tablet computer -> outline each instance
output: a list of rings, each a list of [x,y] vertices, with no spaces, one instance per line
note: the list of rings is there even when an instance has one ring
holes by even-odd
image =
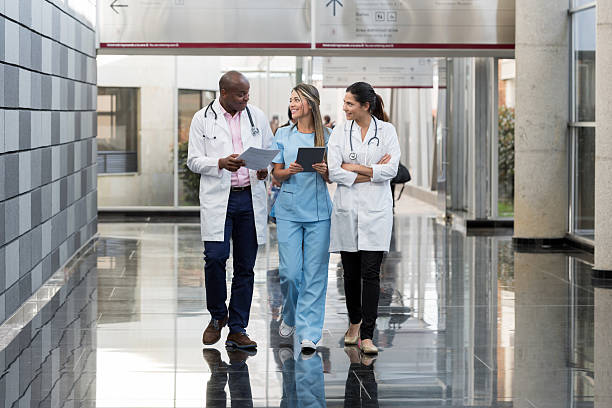
[[[296,162],[302,166],[304,172],[313,172],[315,171],[312,167],[313,164],[322,162],[324,157],[326,147],[299,147],[298,150]]]

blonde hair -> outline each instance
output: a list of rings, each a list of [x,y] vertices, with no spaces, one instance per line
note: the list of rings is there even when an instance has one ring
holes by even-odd
[[[310,107],[315,129],[315,141],[314,145],[317,147],[325,147],[325,132],[322,121],[319,107],[320,101],[319,92],[315,86],[308,84],[301,83],[292,89],[303,99],[305,99],[309,106]],[[293,125],[297,127],[297,124]]]

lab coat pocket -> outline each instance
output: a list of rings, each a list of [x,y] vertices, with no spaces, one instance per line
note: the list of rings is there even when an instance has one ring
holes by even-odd
[[[357,244],[357,232],[356,217],[348,210],[335,208],[334,206],[331,217],[330,242],[330,251],[334,252],[338,251],[347,250],[355,251]]]
[[[391,228],[392,224],[392,214],[389,210],[385,209],[381,210],[375,209],[377,210],[372,209],[367,211],[367,231],[366,235],[370,241],[376,243],[383,242],[386,240],[387,230]],[[391,220],[389,220],[389,215],[391,215]]]

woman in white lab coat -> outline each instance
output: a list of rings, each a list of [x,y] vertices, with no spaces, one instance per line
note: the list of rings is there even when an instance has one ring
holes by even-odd
[[[344,271],[344,285],[350,324],[344,339],[346,345],[358,345],[365,354],[377,354],[378,350],[372,340],[376,322],[380,284],[380,269],[384,253],[389,251],[393,220],[393,203],[389,181],[396,175],[401,153],[395,127],[384,120],[382,100],[368,83],[357,82],[347,88],[343,107],[347,120],[344,126],[336,126],[330,138],[328,146],[328,164],[330,180],[339,184],[334,195],[330,237],[330,252],[340,252]]]

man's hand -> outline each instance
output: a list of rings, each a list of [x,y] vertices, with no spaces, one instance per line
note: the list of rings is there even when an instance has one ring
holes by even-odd
[[[257,176],[258,180],[263,180],[267,177],[268,173],[268,170],[266,169],[260,169],[258,170],[257,171]]]
[[[239,154],[232,154],[224,158],[219,158],[218,165],[219,169],[227,169],[228,171],[235,172],[239,169],[246,164],[244,160],[238,159]]]
[[[390,162],[391,156],[389,154],[385,154],[377,163],[378,164],[386,164]]]
[[[290,175],[296,174],[303,171],[303,169],[301,165],[296,162],[292,162],[288,168],[288,170]]]

